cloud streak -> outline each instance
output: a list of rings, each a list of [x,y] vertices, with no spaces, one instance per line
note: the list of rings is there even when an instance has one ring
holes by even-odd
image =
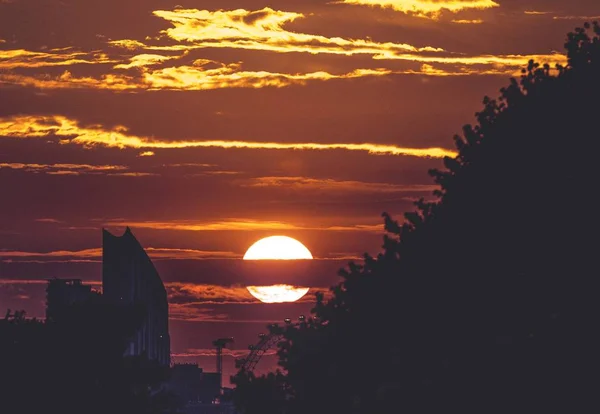
[[[43,173],[53,175],[69,175],[92,174],[96,174],[113,173],[122,176],[126,173],[117,173],[128,169],[128,167],[120,165],[100,165],[78,164],[49,164],[27,163],[0,163],[0,169],[9,169],[35,173]]]
[[[426,18],[438,19],[443,11],[447,11],[453,13],[469,10],[484,10],[499,7],[500,5],[494,1],[490,0],[343,0],[338,3],[376,7],[389,8],[399,12]]]
[[[402,185],[387,183],[376,183],[348,180],[322,179],[307,177],[289,177],[268,176],[266,177],[257,177],[246,180],[241,183],[241,186],[256,188],[264,188],[281,187],[288,189],[303,191],[324,191],[329,193],[334,192],[371,193],[403,193],[408,192],[412,193],[431,192],[438,188],[436,185]]]
[[[331,37],[288,31],[283,26],[306,16],[300,13],[276,10],[267,7],[254,11],[242,9],[213,11],[193,9],[157,10],[152,13],[175,26],[164,30],[162,34],[178,42],[187,43],[170,46],[147,47],[148,49],[165,50],[188,50],[192,48],[204,48],[208,47],[261,50],[285,53],[290,52],[325,53],[351,56],[358,54],[377,54],[385,52],[440,52],[444,49],[429,46],[419,47],[402,43],[382,43],[360,39],[351,40],[338,37]],[[122,40],[111,44],[130,47],[139,46],[140,42]]]
[[[73,144],[89,147],[99,146],[122,149],[127,148],[148,150],[165,149],[202,148],[280,150],[340,150],[365,152],[376,155],[399,155],[426,158],[442,158],[447,156],[454,157],[457,152],[441,148],[409,148],[390,145],[367,143],[318,143],[314,142],[296,143],[207,140],[168,141],[132,135],[128,133],[128,129],[123,126],[107,129],[100,125],[96,125],[84,127],[79,125],[77,121],[63,116],[55,115],[53,116],[19,116],[0,118],[0,136],[15,138],[47,138],[53,136],[58,138],[62,144]]]
[[[104,226],[115,227],[122,227],[129,226],[137,228],[145,228],[157,230],[203,231],[252,231],[275,230],[300,230],[354,232],[370,232],[379,233],[383,231],[383,225],[379,224],[339,225],[321,226],[310,226],[278,221],[270,221],[246,219],[230,219],[226,220],[208,222],[186,221],[125,221],[109,220],[104,222]]]
[[[18,251],[0,250],[0,258],[12,261],[24,261],[20,259],[37,259],[37,262],[46,262],[38,259],[47,259],[62,258],[64,262],[71,262],[80,259],[97,259],[102,257],[102,248],[90,248],[81,250],[60,250],[44,252]],[[150,247],[145,249],[152,260],[176,260],[180,259],[191,260],[222,259],[241,258],[241,255],[230,251],[208,251],[193,249],[167,248],[158,248]]]
[[[54,49],[48,52],[39,52],[22,49],[18,49],[0,50],[0,69],[5,70],[19,68],[36,68],[58,66],[71,66],[79,64],[101,64],[114,63],[115,61],[109,58],[105,53],[99,52],[94,53],[78,52],[70,52],[71,48],[65,48],[61,49]]]

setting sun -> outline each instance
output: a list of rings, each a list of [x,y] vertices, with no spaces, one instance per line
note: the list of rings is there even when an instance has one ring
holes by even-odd
[[[311,252],[299,241],[290,237],[284,236],[271,236],[262,239],[256,242],[248,249],[243,258],[245,260],[309,260],[313,259]],[[267,286],[247,286],[247,289],[252,296],[264,303],[271,303],[294,302],[302,298],[310,289],[306,287],[300,287],[284,284]]]
[[[311,252],[300,242],[290,237],[284,236],[271,236],[262,239],[256,242],[248,249],[243,258],[245,260],[290,260],[313,259]]]

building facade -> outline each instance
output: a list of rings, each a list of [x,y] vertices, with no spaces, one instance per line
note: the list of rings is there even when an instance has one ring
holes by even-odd
[[[170,340],[168,324],[168,312],[167,293],[160,277],[149,257],[128,227],[122,236],[116,236],[103,229],[102,281],[104,301],[119,305],[133,305],[142,307],[145,311],[145,316],[142,324],[131,340],[125,354],[131,356],[146,355],[149,359],[154,360],[165,366],[170,366]]]
[[[86,303],[98,297],[98,293],[92,290],[92,286],[84,284],[80,279],[49,279],[46,291],[46,320],[50,321],[54,321],[58,320],[63,312],[68,312],[71,305]]]

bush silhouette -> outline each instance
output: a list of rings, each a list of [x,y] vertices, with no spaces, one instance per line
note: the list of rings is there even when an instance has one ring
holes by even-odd
[[[534,413],[597,412],[600,408],[597,397],[600,350],[597,246],[599,204],[594,194],[598,184],[597,151],[600,132],[600,28],[597,23],[576,29],[567,39],[568,66],[552,68],[531,61],[519,80],[513,78],[498,99],[485,98],[475,126],[465,125],[462,135],[454,138],[459,156],[445,159],[443,169],[429,172],[440,187],[435,202],[419,201],[401,224],[384,213],[386,232],[382,253],[341,271],[342,283],[332,288],[332,299],[318,298],[312,317],[299,327],[287,327],[279,352],[289,399],[282,409],[289,413]]]

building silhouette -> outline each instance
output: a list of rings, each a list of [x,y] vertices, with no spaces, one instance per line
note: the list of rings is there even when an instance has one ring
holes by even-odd
[[[144,311],[144,319],[140,327],[131,339],[125,355],[130,356],[146,355],[150,360],[154,360],[164,366],[170,366],[170,340],[168,324],[168,307],[166,290],[160,277],[149,257],[131,231],[128,226],[122,236],[116,236],[103,229],[102,279],[104,300],[108,303],[119,305],[131,305],[141,307]]]
[[[87,303],[99,296],[98,292],[92,290],[92,285],[87,285],[82,283],[81,279],[49,279],[46,291],[46,320],[55,321],[60,318],[60,315],[69,311],[70,306],[78,304]]]

